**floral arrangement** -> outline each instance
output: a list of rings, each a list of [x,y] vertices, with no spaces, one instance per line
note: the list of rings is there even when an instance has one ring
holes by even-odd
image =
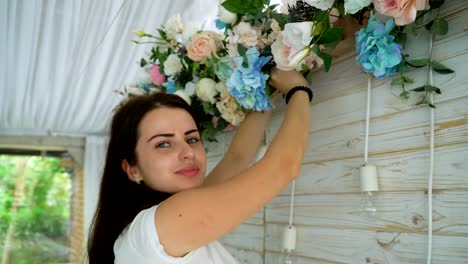
[[[156,30],[159,34],[153,35],[140,30],[133,32],[139,37],[148,41],[134,41],[139,44],[147,43],[153,45],[148,55],[140,60],[140,64],[145,70],[147,77],[126,89],[128,95],[161,91],[177,94],[189,102],[202,120],[202,138],[215,142],[217,132],[232,129],[239,125],[248,111],[264,111],[273,107],[270,98],[275,95],[275,90],[267,84],[270,72],[275,66],[283,70],[298,70],[309,78],[312,70],[323,68],[327,71],[331,68],[334,53],[345,39],[355,40],[357,53],[356,60],[364,71],[379,79],[397,75],[391,84],[402,86],[401,98],[409,98],[409,92],[405,86],[415,82],[405,74],[410,67],[423,67],[427,65],[438,73],[453,73],[449,68],[429,58],[413,60],[403,53],[406,34],[416,34],[416,24],[420,25],[423,18],[438,11],[445,0],[282,0],[282,6],[270,5],[269,0],[224,0],[219,4],[219,17],[215,21],[217,30],[205,30],[184,25],[177,14]],[[436,17],[424,23],[424,27],[435,34],[446,34],[448,29],[447,22]],[[425,96],[420,103],[433,106],[426,96],[433,92],[440,93],[439,88],[427,84],[411,90],[415,92],[425,92]]]

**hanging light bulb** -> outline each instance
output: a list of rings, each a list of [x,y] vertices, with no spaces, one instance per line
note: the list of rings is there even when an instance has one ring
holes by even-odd
[[[375,217],[377,213],[376,200],[376,193],[379,189],[378,186],[377,169],[375,165],[370,165],[366,164],[360,167],[360,183],[361,191],[363,195],[361,203],[361,211],[366,215],[371,217]]]
[[[297,263],[296,261],[296,257],[292,254],[292,250],[294,250],[296,245],[296,234],[297,234],[295,226],[291,225],[289,225],[284,228],[283,233],[283,239],[282,244],[283,248],[281,254],[278,264],[293,264]]]

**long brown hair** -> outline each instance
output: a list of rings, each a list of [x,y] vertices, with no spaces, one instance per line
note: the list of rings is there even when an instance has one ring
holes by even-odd
[[[172,194],[156,191],[143,184],[138,184],[129,180],[121,165],[124,158],[132,165],[136,164],[138,159],[135,148],[139,135],[139,125],[145,114],[157,108],[164,107],[184,109],[191,115],[200,131],[200,125],[190,106],[178,96],[164,93],[152,93],[154,94],[132,97],[117,108],[112,120],[105,165],[101,181],[99,199],[96,210],[90,230],[88,242],[88,256],[90,264],[113,263],[114,259],[113,246],[115,241],[126,226],[132,222],[134,218],[140,211],[161,203]]]

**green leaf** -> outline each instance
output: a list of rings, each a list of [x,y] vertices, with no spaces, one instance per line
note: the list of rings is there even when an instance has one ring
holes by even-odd
[[[226,1],[221,4],[221,5],[229,11],[233,13],[240,14],[255,14],[263,9],[263,4],[262,0],[252,0],[248,1],[242,0],[226,0]]]
[[[420,105],[429,104],[429,102],[425,96],[422,100],[417,103],[416,104],[416,105]]]
[[[213,115],[214,113],[213,105],[209,103],[205,103],[204,101],[203,106],[204,112],[208,114]]]
[[[409,99],[409,93],[408,91],[404,91],[400,93],[400,99],[401,97],[404,101],[405,100]]]
[[[444,65],[434,60],[432,60],[431,63],[433,70],[441,74],[450,74],[455,72]]]
[[[194,62],[192,68],[192,75],[197,75],[197,72],[200,66],[200,62]]]
[[[326,32],[322,37],[320,40],[320,43],[317,44],[327,44],[335,42],[341,40],[341,38],[342,28],[332,28]]]
[[[148,64],[146,60],[143,58],[141,58],[140,63],[140,67],[143,67]]]
[[[318,47],[318,45],[314,45],[313,50],[324,62],[325,67],[325,71],[328,72],[331,66],[332,62],[332,56],[321,51]]]
[[[410,84],[414,83],[414,79],[410,78],[406,76],[402,76],[404,82],[406,83],[410,83]]]
[[[424,92],[425,90],[425,86],[419,86],[419,87],[412,89],[412,91],[419,92]]]
[[[406,25],[404,28],[403,33],[408,34],[417,35],[416,26],[414,23],[413,23]]]
[[[247,68],[249,67],[248,59],[246,54],[245,54],[241,57],[243,57],[242,67]]]
[[[425,85],[424,87],[426,92],[430,93],[432,92],[436,92],[437,94],[441,94],[441,89],[437,87],[430,85]]]
[[[323,22],[319,22],[317,23],[316,23],[312,32],[312,36],[317,36],[322,34],[325,28],[324,24]]]
[[[240,56],[244,56],[246,53],[248,49],[241,44],[239,43],[238,42],[237,49]]]
[[[345,13],[344,0],[343,2],[339,1],[338,2],[336,5],[337,5],[336,7],[340,15],[343,16],[345,15]]]
[[[408,71],[408,67],[407,66],[406,61],[402,60],[402,62],[398,65],[397,70],[398,73],[404,73]]]
[[[446,20],[442,19],[436,19],[433,23],[430,29],[431,32],[437,35],[446,35],[448,31],[448,23]]]
[[[431,21],[424,26],[426,30],[430,31],[434,22],[434,21],[435,20]]]
[[[431,85],[425,84],[427,85],[420,86],[416,88],[412,89],[412,91],[419,92],[425,92],[429,93],[436,92],[437,94],[441,94],[441,89],[437,87]]]
[[[435,9],[440,7],[443,3],[444,5],[445,0],[429,0],[429,5],[431,9]]]
[[[331,28],[329,17],[329,15],[328,11],[321,11],[315,16],[314,21],[319,22],[323,22],[326,27],[327,30]]]
[[[205,128],[202,132],[202,138],[207,141],[210,142],[218,142],[215,135],[216,135],[216,129]]]
[[[428,59],[415,59],[413,60],[409,60],[408,59],[407,64],[413,67],[418,68],[426,66],[428,62]]]
[[[400,78],[396,78],[392,80],[391,84],[392,86],[396,85],[400,85],[403,84],[404,80],[403,77],[398,77]]]
[[[287,22],[288,16],[284,14],[276,13],[271,13],[271,15],[276,21],[279,25],[282,30],[283,30],[285,25]]]
[[[167,38],[167,36],[165,31],[161,29],[158,28],[157,30],[159,33],[162,39],[163,38],[165,41]]]

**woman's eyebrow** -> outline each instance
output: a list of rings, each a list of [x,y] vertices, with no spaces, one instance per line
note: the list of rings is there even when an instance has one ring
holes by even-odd
[[[154,135],[147,140],[147,142],[148,142],[157,137],[172,137],[176,134],[172,133],[161,133],[163,134],[158,134]],[[198,132],[198,129],[192,129],[187,131],[183,134],[185,135],[192,134],[190,133]]]

